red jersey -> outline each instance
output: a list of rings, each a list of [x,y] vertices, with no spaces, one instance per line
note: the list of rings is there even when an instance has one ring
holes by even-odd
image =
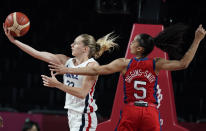
[[[129,64],[128,65],[127,70],[124,76],[124,99],[125,103],[133,102],[138,101],[142,101],[150,103],[157,103],[157,95],[156,97],[157,89],[156,90],[157,82],[157,76],[154,70],[155,70],[155,60],[153,59],[144,58],[142,59],[138,59],[135,57],[131,59]]]

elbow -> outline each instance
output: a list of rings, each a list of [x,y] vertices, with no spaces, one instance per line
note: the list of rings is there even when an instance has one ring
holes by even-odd
[[[188,68],[189,64],[190,63],[182,62],[181,61],[180,67],[181,69],[185,69]]]
[[[50,56],[44,56],[42,52],[41,51],[37,51],[36,53],[30,55],[34,58],[37,59],[47,62],[48,62],[48,59],[51,59]]]
[[[184,69],[188,68],[189,66],[189,64],[185,64],[187,65],[184,65]]]
[[[107,67],[103,67],[99,66],[98,68],[93,67],[94,74],[93,75],[97,76],[98,75],[102,75],[111,74],[111,70]]]
[[[88,94],[82,93],[79,95],[80,100],[81,99],[85,99],[87,95]]]
[[[99,75],[99,70],[93,67],[92,70],[92,74],[90,75],[95,75],[93,76]]]
[[[84,90],[82,90],[78,93],[77,97],[81,99],[85,99],[88,94],[88,92]]]

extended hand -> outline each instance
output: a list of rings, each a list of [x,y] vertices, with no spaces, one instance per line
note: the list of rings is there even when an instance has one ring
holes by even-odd
[[[61,64],[57,64],[52,62],[50,62],[50,65],[48,65],[50,68],[50,70],[55,72],[55,74],[53,75],[64,74],[68,73],[68,69],[65,65]]]
[[[53,71],[51,71],[51,77],[45,76],[46,75],[41,75],[43,81],[43,85],[49,87],[59,87],[61,84],[62,83],[58,81],[53,73]]]
[[[203,25],[199,25],[199,26],[196,31],[195,34],[195,39],[196,39],[200,41],[205,37],[206,32],[205,29],[201,26]]]

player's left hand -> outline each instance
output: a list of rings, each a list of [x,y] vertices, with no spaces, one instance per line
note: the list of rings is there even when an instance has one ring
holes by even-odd
[[[60,86],[61,84],[62,83],[58,81],[53,73],[53,71],[51,71],[51,77],[45,76],[46,75],[41,75],[43,81],[43,85],[49,87],[56,87],[56,88]]]
[[[202,24],[200,24],[195,33],[195,39],[199,41],[200,41],[205,37],[206,33],[205,29],[202,27]]]
[[[57,64],[52,62],[50,62],[50,65],[48,65],[50,68],[50,70],[55,72],[54,76],[55,75],[65,74],[68,73],[68,71],[67,73],[68,69],[65,65],[61,64]]]
[[[7,36],[11,43],[14,43],[15,39],[14,38],[11,34],[10,31],[4,23],[3,22],[3,27],[5,35]]]

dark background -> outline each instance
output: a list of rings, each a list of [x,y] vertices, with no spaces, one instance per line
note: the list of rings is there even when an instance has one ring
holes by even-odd
[[[87,33],[92,35],[97,39],[113,31],[119,36],[118,43],[121,46],[112,53],[105,53],[101,58],[96,60],[101,64],[106,64],[119,57],[124,57],[132,28],[133,23],[156,24],[162,24],[167,27],[173,24],[181,22],[190,26],[191,30],[189,39],[193,39],[195,29],[201,24],[206,25],[206,10],[202,1],[192,0],[194,1],[166,0],[58,0],[34,0],[36,1],[22,0],[17,1],[11,0],[2,0],[0,3],[0,23],[3,23],[6,18],[10,13],[18,11],[24,13],[29,17],[31,24],[30,31],[23,37],[18,39],[38,50],[42,51],[46,51],[57,54],[65,54],[71,57],[70,45],[77,36],[83,33]],[[1,28],[0,31],[0,110],[4,111],[33,112],[55,113],[64,114],[66,112],[63,108],[65,100],[65,93],[59,90],[50,88],[43,87],[40,75],[43,74],[49,75],[50,73],[46,63],[35,59],[25,53],[10,43]],[[199,48],[195,57],[188,69],[180,71],[172,72],[172,76],[174,89],[177,114],[180,121],[194,122],[206,118],[206,105],[205,84],[206,80],[205,57],[206,46],[204,40]],[[97,112],[99,120],[103,120],[109,118],[111,112],[118,79],[119,73],[110,75],[100,76],[96,88],[95,96],[97,104],[99,108]],[[60,75],[59,79],[62,79]]]

